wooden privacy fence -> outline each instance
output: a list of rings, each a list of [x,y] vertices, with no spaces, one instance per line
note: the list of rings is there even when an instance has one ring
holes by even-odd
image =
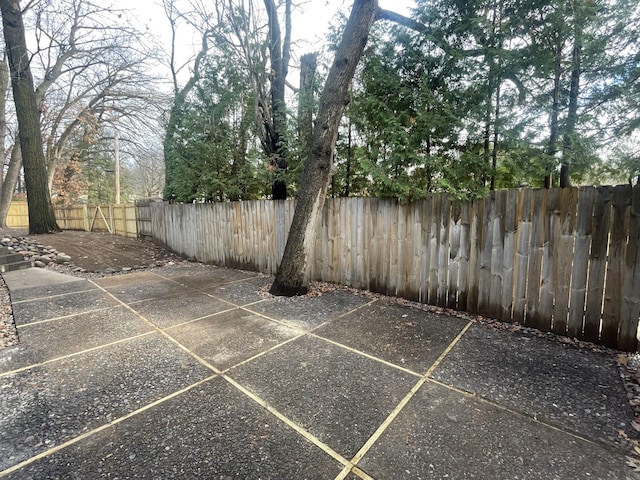
[[[136,208],[136,212],[137,230],[138,236],[152,236],[151,217],[151,211],[150,204],[154,201],[150,200],[140,200],[135,202]]]
[[[136,216],[136,207],[134,203],[129,203],[125,204],[119,204],[92,206],[83,205],[71,206],[56,206],[54,209],[58,225],[62,230],[78,230],[102,232],[107,232],[121,236],[134,237],[138,236]]]
[[[395,201],[358,198],[331,199],[327,202],[309,266],[312,278],[403,297],[421,302],[479,314],[634,352],[640,311],[640,187],[619,186],[534,190],[508,190],[494,192],[489,198],[466,203],[453,202],[444,194],[436,194],[426,200],[404,205]],[[215,264],[274,273],[282,255],[294,208],[294,201],[257,201],[252,202],[176,205],[151,203],[151,227],[154,239],[182,254]]]
[[[64,230],[78,230],[102,232],[107,232],[123,236],[138,237],[136,204],[132,203],[125,204],[90,206],[85,205],[63,206],[53,206],[58,226]],[[29,228],[29,219],[27,202],[12,202],[7,215],[7,226],[13,228]]]
[[[28,205],[26,201],[15,201],[11,203],[7,213],[6,222],[6,226],[10,228],[27,228],[29,220],[28,209]]]

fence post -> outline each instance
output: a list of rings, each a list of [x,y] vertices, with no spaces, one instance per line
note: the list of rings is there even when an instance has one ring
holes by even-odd
[[[88,210],[87,205],[83,205],[82,211],[84,226],[84,230],[88,232],[89,231],[90,231],[88,214]]]

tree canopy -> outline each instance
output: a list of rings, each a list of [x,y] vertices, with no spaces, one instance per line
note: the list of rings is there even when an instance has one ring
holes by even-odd
[[[332,180],[325,194],[333,196],[366,195],[412,201],[442,190],[457,198],[478,198],[497,188],[628,182],[638,181],[638,61],[640,54],[637,36],[640,6],[632,0],[537,0],[529,3],[510,0],[417,0],[409,17],[380,9],[351,84],[331,161]],[[161,39],[153,39],[116,3],[100,5],[84,0],[36,0],[23,13],[48,185],[56,201],[108,199],[115,137],[120,136],[124,159],[123,172],[138,195],[155,194],[164,178],[164,198],[177,202],[225,201],[298,196],[320,103],[320,92],[346,24],[347,15],[337,13],[326,43],[310,49],[295,42],[296,14],[306,8],[288,0],[163,1],[170,42],[161,53]],[[4,141],[4,186],[0,201],[0,221],[22,166],[13,104],[0,101],[0,135]],[[180,46],[186,38],[197,39],[198,46],[191,59],[183,57]],[[8,90],[8,62],[0,64],[0,89]]]
[[[461,3],[448,0],[418,0],[410,18],[382,10],[374,30],[352,84],[349,103],[342,118],[334,157],[335,171],[328,195],[368,195],[411,201],[441,190],[459,198],[485,196],[490,189],[524,186],[542,186],[635,181],[635,175],[620,175],[614,165],[633,163],[633,138],[637,138],[638,42],[635,33],[640,14],[637,3],[626,0],[588,1],[541,0],[523,3],[512,0],[477,0]],[[198,88],[177,102],[182,118],[200,132],[178,174],[169,176],[167,197],[177,201],[226,200],[270,195],[269,184],[281,176],[294,196],[298,190],[298,176],[307,154],[305,141],[313,127],[319,99],[317,91],[310,99],[279,76],[278,90],[288,84],[284,110],[270,89],[286,58],[272,43],[270,32],[291,32],[288,1],[275,6],[271,2],[219,1],[211,9],[228,22],[201,25],[207,50],[193,75],[201,85],[221,80],[219,74],[243,87],[224,86],[229,95],[222,99],[211,89]],[[238,148],[223,147],[229,136],[207,137],[203,116],[215,114],[217,121],[242,131],[240,145],[261,146],[244,150],[246,176],[256,189],[245,189],[242,198],[236,195],[238,176],[232,165],[237,162]],[[338,15],[326,48],[320,51],[317,77],[323,76],[347,19]],[[278,110],[278,141],[284,150],[269,147],[270,111]],[[227,151],[227,174],[214,162],[215,152]],[[202,175],[184,184],[181,174],[195,167]],[[290,59],[297,75],[302,52],[296,52],[295,44]],[[302,112],[313,118],[301,135]],[[254,122],[232,120],[241,111]],[[280,154],[287,158],[286,167],[274,159]],[[215,172],[208,181],[203,168]]]

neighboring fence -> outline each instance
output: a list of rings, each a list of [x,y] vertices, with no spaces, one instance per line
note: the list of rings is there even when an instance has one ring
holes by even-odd
[[[137,230],[139,236],[147,236],[151,238],[152,234],[151,211],[150,204],[154,201],[150,200],[141,200],[136,202]]]
[[[14,228],[27,228],[28,226],[29,215],[28,214],[28,206],[26,201],[15,201],[11,203],[7,213],[6,222],[7,227]]]
[[[102,232],[107,232],[121,236],[134,237],[138,236],[136,217],[136,207],[134,203],[93,206],[80,205],[78,206],[57,206],[54,208],[58,225],[62,230],[80,230]]]
[[[134,238],[138,236],[136,207],[134,203],[125,204],[92,206],[81,205],[71,206],[55,206],[54,210],[58,226],[64,230],[77,230],[105,232]],[[29,228],[27,202],[12,202],[7,217],[7,226],[14,228]]]
[[[445,194],[437,194],[427,200],[403,205],[395,201],[355,198],[328,200],[323,215],[323,226],[318,232],[310,265],[312,278],[356,287],[501,319],[626,350],[635,350],[640,307],[640,187],[618,186],[614,187],[498,191],[486,199],[461,204],[450,200]],[[274,273],[283,251],[294,208],[293,201],[256,201],[252,202],[176,205],[157,203],[150,206],[154,239],[185,255],[216,264]]]

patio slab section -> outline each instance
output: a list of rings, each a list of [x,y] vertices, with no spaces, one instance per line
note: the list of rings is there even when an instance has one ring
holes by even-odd
[[[190,266],[185,268],[176,267],[168,269],[161,269],[156,272],[159,276],[170,279],[176,282],[195,289],[202,289],[246,279],[256,277],[256,273],[242,271],[210,266],[204,266],[200,268],[194,266]]]
[[[61,274],[48,270],[37,268],[31,268],[31,269],[8,272],[2,274],[6,284],[10,291],[12,303],[63,294],[92,290],[98,288],[86,280]]]
[[[415,308],[388,304],[378,301],[341,318],[333,321],[315,331],[316,335],[330,339],[421,374],[425,373],[466,325],[467,321],[458,318],[426,312]]]
[[[0,471],[47,450],[84,432],[96,428],[176,391],[211,375],[211,371],[200,364],[164,337],[156,334],[111,346],[0,378],[0,432]]]
[[[18,326],[35,322],[88,312],[118,305],[119,302],[106,293],[100,290],[90,290],[73,293],[69,293],[18,302],[13,302],[13,311],[15,323]]]
[[[86,280],[56,272],[52,270],[35,268],[8,272],[3,273],[3,277],[8,287],[11,291],[51,286],[55,286],[68,283],[83,282],[87,283]]]
[[[165,297],[133,303],[128,305],[160,328],[166,328],[186,322],[211,315],[234,307],[233,305],[200,292],[191,291],[181,293]]]
[[[121,301],[126,303],[138,301],[159,298],[184,293],[191,291],[190,289],[174,282],[146,272],[113,277],[95,282]]]
[[[639,434],[629,431],[633,415],[629,405],[625,400],[626,394],[613,359],[610,355],[579,349],[573,346],[531,335],[492,329],[478,324],[470,329],[433,374],[433,378],[526,414],[539,420],[570,430],[595,441],[608,443],[617,446],[627,446],[617,431],[626,430],[632,438],[637,438]]]
[[[114,275],[93,280],[94,283],[106,289],[114,287],[134,286],[143,283],[154,283],[162,280],[162,278],[152,272],[146,271],[142,271],[144,272],[129,273],[125,275]]]
[[[632,469],[626,466],[624,455],[548,427],[533,420],[428,381],[417,393],[358,465],[362,469],[375,479],[441,479],[446,478],[507,480],[526,479],[555,480],[574,479],[609,479],[628,480]]]
[[[248,308],[274,319],[283,320],[305,330],[310,330],[332,319],[336,318],[372,301],[371,298],[339,290],[335,290],[323,293],[318,296],[304,296],[287,298],[270,296],[263,301]]]
[[[239,306],[243,306],[256,302],[261,301],[268,297],[267,293],[270,286],[273,282],[273,278],[269,277],[257,277],[246,280],[199,289],[219,298]]]
[[[417,381],[417,377],[318,339],[303,337],[287,344],[259,358],[230,371],[229,376],[310,432],[346,458],[351,458],[376,430]]]
[[[224,370],[271,348],[289,339],[301,334],[301,332],[269,320],[241,309],[226,312],[172,328],[167,330],[167,333],[191,351],[220,370]]]
[[[148,332],[153,328],[152,326],[124,307],[113,307],[107,309],[99,310],[57,320],[42,323],[22,325],[18,329],[21,344],[7,349],[0,349],[0,374],[50,360],[121,340]]]
[[[65,479],[86,479],[107,476],[111,478],[195,478],[218,479],[242,478],[249,479],[311,479],[323,480],[335,478],[343,466],[275,418],[262,408],[218,377],[126,420],[72,446],[36,462],[5,478],[15,480],[29,478]]]

